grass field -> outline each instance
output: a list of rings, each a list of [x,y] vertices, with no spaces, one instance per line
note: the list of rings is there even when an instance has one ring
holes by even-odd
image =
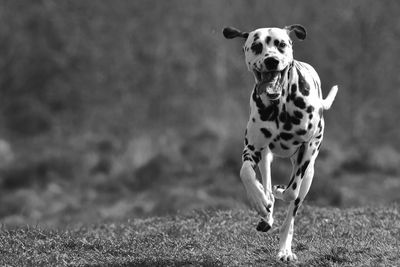
[[[284,266],[288,264],[275,261],[278,243],[278,228],[284,217],[284,209],[279,208],[276,212],[276,224],[268,234],[257,232],[255,228],[258,220],[253,212],[241,210],[227,211],[194,211],[190,213],[173,216],[157,217],[86,226],[78,226],[57,230],[48,230],[37,227],[28,227],[9,229],[3,225],[0,231],[0,264],[15,266],[75,266],[79,265],[94,266],[265,266]],[[301,210],[295,224],[295,233],[293,247],[299,258],[297,262],[288,266],[400,266],[400,214],[398,205],[340,210],[333,208],[317,208],[305,205]]]

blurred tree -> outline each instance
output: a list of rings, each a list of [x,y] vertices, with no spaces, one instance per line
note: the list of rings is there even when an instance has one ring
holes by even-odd
[[[77,55],[72,53],[68,46],[65,23],[62,19],[62,12],[59,12],[59,7],[47,1],[28,2],[24,3],[11,1],[6,1],[3,5],[0,15],[1,24],[0,29],[0,67],[2,75],[0,77],[0,99],[5,123],[13,133],[32,135],[47,131],[51,128],[53,115],[72,107],[76,110],[79,100],[78,91],[74,91],[64,85],[69,83],[70,76],[74,71],[74,67],[77,63]]]

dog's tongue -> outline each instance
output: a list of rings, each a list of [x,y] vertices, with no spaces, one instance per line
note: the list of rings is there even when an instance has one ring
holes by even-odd
[[[279,86],[280,72],[267,72],[261,74],[261,81],[258,82],[256,86],[258,88],[256,88],[258,95],[260,95],[264,93],[271,94],[275,94],[279,92]]]

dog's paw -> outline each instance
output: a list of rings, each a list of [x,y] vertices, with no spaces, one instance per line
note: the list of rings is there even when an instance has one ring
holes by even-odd
[[[270,222],[270,223],[266,221],[262,218],[261,219],[256,228],[256,230],[262,232],[266,232],[270,230],[272,226],[272,222]]]
[[[277,260],[285,262],[292,262],[297,261],[298,258],[297,257],[294,253],[291,252],[291,250],[282,250],[281,252],[280,250],[277,256]]]
[[[261,217],[265,218],[271,215],[271,207],[272,209],[274,203],[273,202],[274,199],[272,194],[266,194],[264,189],[262,185],[257,181],[248,181],[244,180],[244,183],[247,193],[251,205]]]
[[[283,200],[284,197],[283,196],[284,191],[286,190],[286,186],[284,185],[276,185],[274,186],[273,187],[273,191],[272,189],[273,196],[277,199]]]

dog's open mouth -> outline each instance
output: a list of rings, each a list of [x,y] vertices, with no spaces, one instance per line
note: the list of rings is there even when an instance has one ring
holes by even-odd
[[[257,79],[256,90],[258,95],[261,95],[265,93],[270,99],[276,99],[280,97],[282,90],[282,81],[283,71],[276,71],[260,72],[256,70],[254,70]]]

